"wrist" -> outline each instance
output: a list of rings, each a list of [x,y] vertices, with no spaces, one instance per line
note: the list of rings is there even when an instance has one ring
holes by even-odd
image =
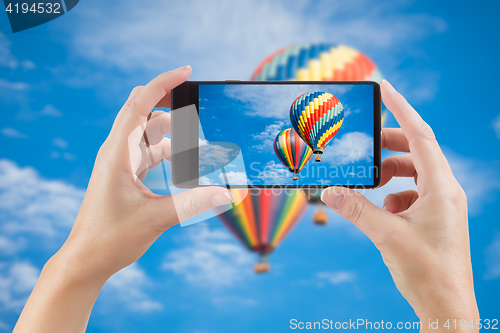
[[[64,244],[62,248],[52,257],[47,262],[42,270],[42,274],[45,273],[60,281],[62,284],[72,286],[85,286],[88,288],[96,289],[99,291],[111,275],[107,275],[103,273],[98,273],[87,264],[86,258],[78,252],[68,246],[68,244]]]
[[[420,319],[421,325],[421,332],[455,332],[466,333],[479,332],[479,327],[478,323],[479,315],[478,309],[476,305],[475,298],[471,301],[465,300],[461,302],[455,300],[444,304],[429,304],[429,307],[422,310],[417,314]]]

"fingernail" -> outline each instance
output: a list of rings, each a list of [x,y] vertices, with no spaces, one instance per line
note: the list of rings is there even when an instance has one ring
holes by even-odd
[[[381,83],[382,84],[386,86],[388,86],[386,87],[395,91],[395,88],[385,79],[383,79]]]
[[[232,193],[228,191],[224,192],[226,193],[220,193],[215,195],[211,198],[211,202],[213,206],[219,206],[229,204],[234,201],[234,199]]]
[[[176,69],[175,68],[176,72],[178,70],[187,70],[191,68],[191,66],[189,65],[185,66],[183,66]]]
[[[338,190],[334,189],[329,189],[322,191],[321,199],[326,205],[335,210],[339,210],[341,208],[344,198],[344,194]]]

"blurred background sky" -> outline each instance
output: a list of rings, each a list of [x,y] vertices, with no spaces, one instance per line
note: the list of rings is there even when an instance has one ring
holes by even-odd
[[[109,132],[114,118],[133,86],[145,84],[157,74],[189,63],[193,68],[193,80],[249,79],[255,67],[268,55],[281,47],[300,42],[327,42],[347,44],[367,54],[396,89],[400,90],[433,128],[455,174],[469,196],[470,232],[476,294],[482,319],[500,318],[500,230],[498,208],[500,204],[500,113],[498,109],[499,3],[495,1],[377,1],[135,1],[127,0],[116,2],[85,0],[67,14],[44,25],[17,34],[11,32],[6,13],[0,15],[0,331],[11,331],[44,263],[60,246],[69,232],[85,192],[96,153]],[[312,208],[271,258],[271,273],[257,276],[251,270],[256,257],[246,251],[215,218],[204,224],[173,228],[164,234],[138,262],[118,273],[108,282],[96,303],[87,332],[276,332],[288,330],[290,318],[305,321],[364,319],[375,321],[417,321],[412,309],[399,293],[375,246],[350,223],[329,211],[330,222],[325,228],[315,227],[312,222]],[[413,186],[413,180],[393,179],[385,188],[364,193],[379,206],[386,194]],[[391,117],[385,126],[398,126]]]

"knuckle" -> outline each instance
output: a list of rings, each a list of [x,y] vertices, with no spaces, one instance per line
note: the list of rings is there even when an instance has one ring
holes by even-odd
[[[131,92],[130,96],[133,96],[137,94],[142,90],[144,86],[137,86],[133,88]]]
[[[359,201],[355,201],[355,202],[349,204],[346,208],[346,213],[347,217],[353,224],[357,225],[360,221],[362,218],[365,209],[365,205],[363,202]]]
[[[385,248],[388,248],[400,250],[403,248],[405,243],[407,243],[407,237],[401,232],[400,228],[394,228],[384,233],[383,232],[379,240],[378,241],[377,246],[381,246]]]
[[[449,196],[450,201],[457,205],[467,204],[467,197],[465,192],[462,188],[461,186],[456,186],[458,187],[454,190],[450,192],[450,198]]]
[[[425,139],[430,141],[435,140],[435,135],[432,129],[427,123],[423,122],[421,126],[420,127],[420,136]]]
[[[459,207],[466,206],[467,204],[467,197],[465,192],[460,185],[457,184],[457,186],[455,186],[451,189],[445,191],[439,195],[436,199],[438,201],[443,205],[454,207]]]
[[[191,217],[196,216],[200,214],[204,211],[202,206],[199,201],[194,199],[195,198],[190,198],[184,202],[184,209],[185,213]]]
[[[138,86],[134,88],[133,88],[124,106],[124,109],[127,110],[133,110],[135,109],[137,104],[136,102],[137,96],[139,92],[143,87],[144,86]]]

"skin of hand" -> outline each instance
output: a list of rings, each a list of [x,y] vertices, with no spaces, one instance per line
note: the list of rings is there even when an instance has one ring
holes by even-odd
[[[187,80],[192,71],[189,65],[160,75],[143,87],[135,87],[127,101],[118,114],[108,137],[99,150],[86,194],[69,237],[59,251],[47,262],[35,287],[21,314],[14,332],[84,332],[94,303],[103,285],[114,273],[136,261],[165,230],[178,223],[220,205],[231,203],[234,199],[227,189],[220,187],[208,187],[198,188],[168,196],[155,195],[141,184],[147,170],[160,163],[162,159],[170,159],[170,139],[163,137],[170,132],[170,115],[163,111],[150,112],[155,107],[170,107],[170,94],[172,89]],[[143,138],[144,128],[150,145],[146,150]]]
[[[382,162],[381,186],[385,185],[392,177],[414,177],[418,191],[411,190],[390,194],[385,198],[382,209],[373,204],[358,192],[347,188],[333,187],[323,190],[322,201],[356,226],[371,240],[381,253],[384,262],[387,266],[398,289],[413,308],[422,323],[421,331],[445,332],[455,331],[442,327],[447,319],[466,319],[468,323],[474,319],[474,326],[479,316],[474,293],[468,229],[467,200],[465,193],[455,178],[431,128],[410,105],[385,79],[381,84],[382,99],[387,107],[393,114],[400,125],[401,129],[384,129],[382,133],[382,148],[395,151],[412,153],[388,157]],[[429,320],[439,320],[439,329],[428,329]],[[479,330],[468,328],[459,332],[476,332]]]

